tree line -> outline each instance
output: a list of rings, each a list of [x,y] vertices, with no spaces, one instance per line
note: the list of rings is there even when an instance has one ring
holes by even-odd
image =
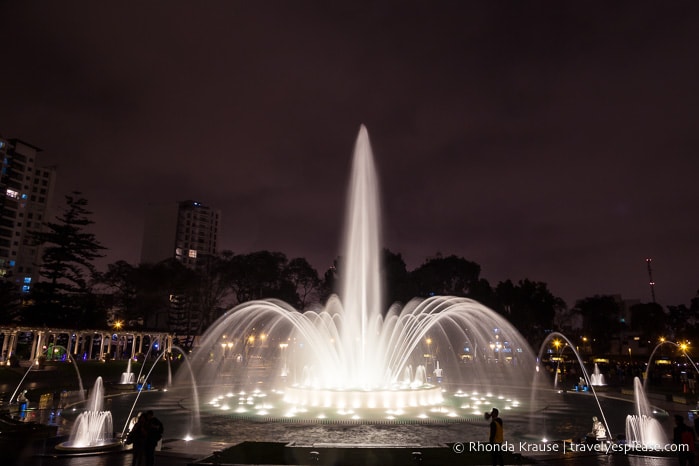
[[[53,327],[102,328],[118,323],[133,329],[160,329],[183,335],[199,335],[227,310],[240,303],[261,299],[281,299],[301,312],[320,308],[335,290],[342,271],[342,258],[338,257],[322,276],[303,258],[288,258],[282,252],[264,251],[237,254],[227,250],[215,256],[201,257],[197,268],[188,268],[174,258],[155,264],[130,264],[121,260],[108,265],[106,271],[98,272],[93,265],[106,249],[88,229],[93,223],[86,199],[78,191],[66,196],[63,209],[53,222],[47,222],[42,230],[32,233],[32,241],[42,248],[39,283],[34,284],[28,294],[19,293],[15,284],[8,280],[0,283],[0,323]],[[596,351],[603,351],[612,337],[627,332],[651,340],[661,336],[672,338],[689,338],[696,333],[699,320],[699,291],[689,306],[670,306],[666,309],[655,303],[637,304],[624,314],[623,304],[615,296],[595,296],[579,299],[571,309],[550,291],[546,283],[527,279],[502,281],[493,286],[481,276],[481,267],[476,263],[454,255],[436,255],[410,271],[400,254],[384,249],[382,255],[385,295],[384,312],[394,303],[407,303],[410,299],[441,295],[451,295],[471,298],[500,313],[516,326],[532,345],[537,345],[550,331],[577,328],[596,342]]]

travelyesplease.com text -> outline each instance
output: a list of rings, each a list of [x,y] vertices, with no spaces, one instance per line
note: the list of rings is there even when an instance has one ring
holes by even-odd
[[[593,452],[606,454],[659,451],[670,452],[684,452],[689,451],[689,446],[682,444],[670,444],[649,446],[638,443],[614,443],[610,442],[592,443],[576,443],[568,441],[548,442],[528,442],[524,441],[516,442],[505,441],[501,444],[495,444],[479,442],[473,442],[455,443],[452,450],[457,453],[482,452],[490,452],[497,451],[515,453],[542,453]]]

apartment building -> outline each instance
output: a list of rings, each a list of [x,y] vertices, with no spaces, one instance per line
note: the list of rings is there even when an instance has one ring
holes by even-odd
[[[33,284],[38,280],[41,248],[33,243],[30,232],[41,230],[47,218],[55,184],[55,168],[42,166],[39,161],[40,148],[18,139],[6,139],[0,138],[0,279],[13,281],[25,293],[29,292]]]

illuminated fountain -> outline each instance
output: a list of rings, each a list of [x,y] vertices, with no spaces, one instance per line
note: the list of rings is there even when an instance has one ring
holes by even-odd
[[[644,374],[644,379],[643,386],[645,389],[645,385],[649,379],[649,373],[651,368],[651,364],[656,353],[662,346],[669,345],[674,346],[678,351],[679,349],[681,355],[688,360],[694,370],[699,377],[699,369],[695,363],[691,358],[688,353],[689,344],[687,342],[681,343],[676,343],[672,341],[666,340],[663,338],[654,348],[650,355],[647,363],[646,364],[646,370]]]
[[[312,418],[340,417],[344,419],[394,419],[405,415],[425,419],[481,415],[492,407],[488,397],[499,397],[498,405],[505,409],[517,408],[518,402],[503,392],[532,379],[535,358],[529,346],[516,329],[500,315],[468,298],[437,296],[409,302],[406,306],[393,305],[383,314],[379,208],[377,179],[367,131],[362,127],[356,142],[348,197],[344,246],[340,269],[342,284],[339,296],[333,294],[324,307],[302,313],[279,300],[262,300],[244,303],[227,312],[206,331],[191,357],[203,398],[213,408],[245,416]],[[451,394],[431,380],[432,374],[453,390]]]
[[[601,418],[600,424],[604,429],[605,435],[609,436],[611,432],[603,409],[593,384],[581,357],[574,345],[566,336],[559,332],[550,332],[541,344],[537,359],[538,363],[536,367],[536,373],[538,378],[542,372],[541,367],[542,359],[545,349],[549,343],[552,343],[556,349],[556,356],[560,359],[563,349],[570,349],[573,353],[575,357],[582,374],[581,381],[581,385],[589,385]],[[555,380],[558,380],[558,367],[555,374]],[[535,395],[532,392],[532,398]],[[560,345],[563,341],[563,346]],[[596,365],[596,369],[599,370]]]
[[[599,363],[595,363],[593,373],[590,377],[590,385],[595,386],[605,386],[606,382],[604,376],[600,371],[598,364]]]
[[[127,365],[126,371],[120,375],[120,380],[118,385],[124,386],[133,387],[136,381],[135,374],[132,372],[131,367],[132,360],[133,359],[129,358]]]
[[[627,443],[635,447],[640,447],[646,449],[655,449],[660,450],[667,442],[667,438],[663,429],[658,420],[654,418],[654,411],[649,403],[644,390],[643,385],[638,377],[634,377],[634,393],[636,412],[634,415],[628,415],[626,419],[626,437]]]
[[[83,452],[88,451],[100,451],[121,446],[120,442],[114,438],[113,432],[112,413],[104,410],[104,391],[102,378],[98,377],[93,388],[88,398],[85,411],[80,414],[76,419],[73,425],[68,441],[58,445],[57,449]]]

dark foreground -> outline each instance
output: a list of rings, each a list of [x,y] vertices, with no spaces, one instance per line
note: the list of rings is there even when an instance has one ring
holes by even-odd
[[[156,452],[156,466],[259,465],[268,465],[399,466],[487,465],[491,464],[490,454],[485,452],[471,453],[456,453],[452,445],[431,447],[379,446],[366,446],[294,445],[270,442],[245,442],[235,445],[216,442],[172,440],[165,440],[162,451]],[[54,451],[51,445],[45,441],[41,444],[18,449],[6,442],[1,442],[2,465],[33,466],[131,466],[132,454],[124,450],[103,454],[67,455]],[[668,466],[677,464],[677,458],[670,456],[664,457],[623,454],[565,453],[561,454],[544,454],[527,456],[508,453],[505,457],[505,464],[530,464],[576,466],[604,465],[621,466]]]

